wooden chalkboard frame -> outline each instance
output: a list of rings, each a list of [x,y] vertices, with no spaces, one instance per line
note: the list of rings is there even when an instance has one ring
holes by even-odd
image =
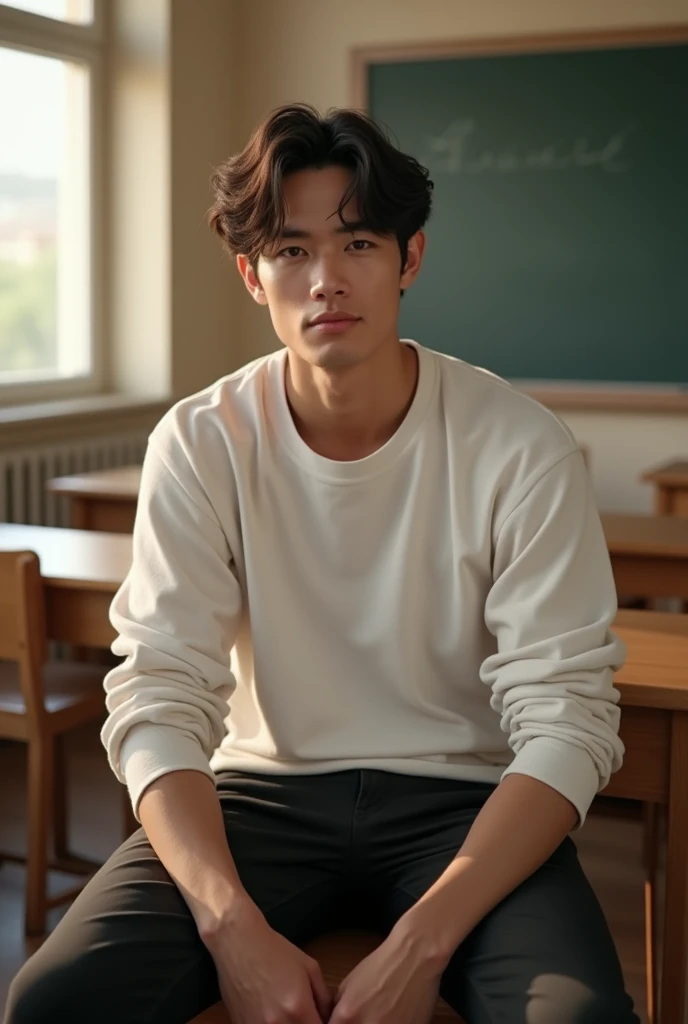
[[[368,67],[378,64],[480,56],[500,56],[508,53],[573,52],[588,49],[607,49],[688,43],[688,23],[654,27],[603,31],[473,38],[417,44],[398,44],[352,48],[350,55],[350,84],[351,106],[365,112],[369,110]],[[548,407],[557,409],[673,413],[688,413],[688,394],[685,389],[658,387],[652,385],[622,386],[582,386],[569,381],[544,383],[520,382],[523,390]]]

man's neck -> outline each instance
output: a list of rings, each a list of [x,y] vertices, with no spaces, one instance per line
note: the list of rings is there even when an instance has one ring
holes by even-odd
[[[394,346],[382,347],[367,363],[334,372],[307,364],[288,355],[285,376],[286,395],[295,425],[303,440],[318,454],[337,461],[351,461],[366,457],[384,445],[394,434],[407,414],[415,393],[419,373],[418,358],[414,348],[397,342]]]

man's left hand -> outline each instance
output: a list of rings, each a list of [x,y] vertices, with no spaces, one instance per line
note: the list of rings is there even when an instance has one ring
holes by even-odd
[[[401,927],[392,931],[386,940],[356,966],[340,985],[335,998],[335,1006],[329,1018],[329,1024],[429,1024],[435,1011],[441,977],[445,966],[441,959],[431,953],[421,935],[413,935]]]

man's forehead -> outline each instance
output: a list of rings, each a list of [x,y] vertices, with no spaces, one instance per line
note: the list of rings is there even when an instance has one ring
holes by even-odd
[[[333,215],[329,216],[326,221],[314,223],[310,217],[304,220],[296,218],[286,219],[282,234],[282,238],[307,237],[316,234],[349,234],[362,231],[371,231],[370,226],[363,220],[359,218],[347,217],[343,220],[336,211]]]
[[[339,219],[338,210],[345,201],[342,211],[345,220],[355,221],[359,219],[359,207],[357,195],[351,195],[347,198],[351,183],[351,175],[341,168],[329,168],[321,170],[310,169],[292,174],[285,179],[282,192],[282,199],[284,206],[285,223],[295,220],[313,219],[324,222]]]
[[[285,229],[298,226],[314,230],[330,232],[338,232],[344,225],[359,224],[363,222],[355,198],[348,201],[344,206],[340,207],[343,194],[333,207],[332,201],[326,204],[313,199],[310,203],[307,198],[301,202],[293,204],[285,203],[285,212],[284,221]]]

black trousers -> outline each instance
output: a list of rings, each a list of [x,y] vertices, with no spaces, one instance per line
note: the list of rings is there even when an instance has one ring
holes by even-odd
[[[377,928],[385,936],[400,916],[417,901],[453,859],[493,786],[359,769],[316,775],[286,776],[225,772],[216,777],[229,844],[244,886],[272,926],[297,946],[333,927],[351,925]],[[120,847],[89,883],[41,948],[28,960],[11,985],[5,1024],[44,1024],[58,1020],[78,1024],[184,1024],[219,998],[213,961],[200,940],[186,904],[140,829]],[[457,949],[442,978],[441,995],[470,1024],[638,1024],[605,919],[580,866],[574,844],[568,837],[544,866],[496,907]]]

